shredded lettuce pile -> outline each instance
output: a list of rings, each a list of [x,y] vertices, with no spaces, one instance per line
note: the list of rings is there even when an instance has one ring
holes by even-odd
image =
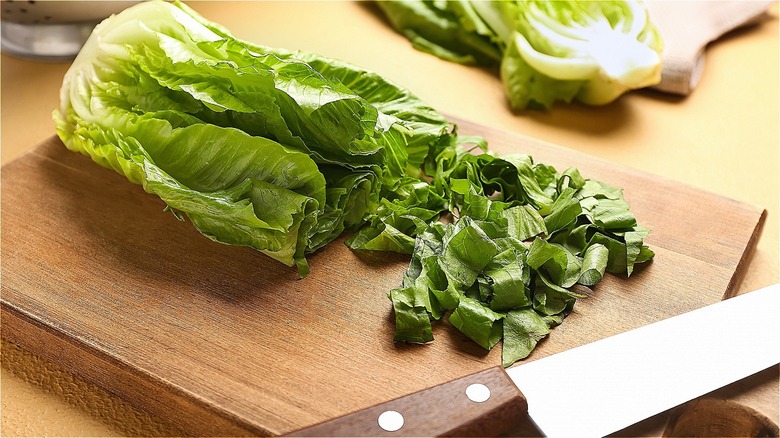
[[[602,105],[613,101],[628,90],[651,86],[660,82],[662,41],[643,4],[635,0],[499,0],[491,1],[475,0],[401,0],[377,2],[394,28],[405,35],[416,48],[453,62],[491,66],[500,64],[500,74],[512,107],[519,110],[527,108],[548,108],[556,101],[570,102],[574,99],[590,105]]]
[[[487,152],[483,139],[458,136],[455,126],[408,91],[372,73],[346,63],[312,54],[265,47],[235,39],[227,30],[202,18],[183,3],[152,1],[137,5],[99,24],[63,80],[60,108],[53,113],[57,131],[65,146],[117,171],[161,199],[178,219],[188,218],[204,236],[222,243],[252,247],[306,275],[310,271],[305,257],[348,231],[347,245],[356,250],[378,250],[414,254],[402,287],[389,293],[396,314],[396,340],[430,342],[432,322],[450,310],[452,324],[487,349],[505,336],[505,364],[525,356],[550,326],[559,323],[581,293],[570,290],[576,284],[595,285],[606,272],[631,274],[634,265],[649,260],[653,254],[642,242],[649,231],[637,224],[619,189],[583,177],[573,168],[561,173],[524,155],[497,157]]]
[[[527,155],[511,155],[498,158],[485,154],[464,156],[449,175],[452,207],[460,216],[453,224],[433,223],[417,238],[410,266],[404,276],[402,287],[391,291],[396,321],[396,340],[423,343],[433,341],[431,320],[439,320],[446,311],[451,311],[449,322],[485,349],[490,349],[503,337],[503,364],[507,366],[528,356],[538,342],[571,311],[576,299],[584,297],[588,289],[576,286],[595,286],[606,272],[631,275],[635,265],[652,259],[654,253],[642,242],[650,231],[637,223],[619,189],[597,181],[584,179],[574,167],[560,173],[550,166],[536,163]]]

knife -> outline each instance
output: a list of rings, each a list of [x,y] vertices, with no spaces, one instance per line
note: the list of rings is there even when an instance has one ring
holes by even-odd
[[[556,437],[593,437],[607,435],[714,390],[780,363],[780,283],[686,313],[505,370],[499,366],[350,414],[293,432],[291,436],[477,436],[498,435],[519,426],[526,434]]]

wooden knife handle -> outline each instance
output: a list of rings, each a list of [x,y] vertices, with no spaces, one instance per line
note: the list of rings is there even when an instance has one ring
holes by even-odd
[[[517,427],[520,422],[532,427],[527,415],[527,401],[502,368],[498,366],[424,390],[341,417],[290,433],[289,436],[495,436]],[[403,417],[402,426],[396,430],[392,430],[400,424],[399,417]],[[539,431],[534,428],[531,434],[538,435]]]

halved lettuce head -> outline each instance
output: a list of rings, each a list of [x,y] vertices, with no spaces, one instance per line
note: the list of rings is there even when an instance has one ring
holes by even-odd
[[[635,0],[560,0],[550,1],[528,0],[473,1],[467,0],[450,1],[405,0],[377,2],[394,27],[408,37],[416,48],[451,61],[484,65],[500,65],[500,74],[513,109],[548,108],[556,101],[568,102],[575,99],[590,105],[601,105],[611,102],[629,90],[646,87],[660,82],[662,41],[643,4]]]
[[[656,84],[661,80],[661,43],[659,34],[650,21],[646,10],[641,3],[629,1],[520,1],[502,6],[515,17],[514,31],[506,42],[506,49],[501,67],[501,73],[513,107],[519,108],[531,104],[548,107],[556,100],[569,101],[573,98],[590,105],[599,105],[611,102],[628,90],[641,88]]]
[[[408,92],[373,74],[347,64],[309,54],[270,49],[240,41],[216,24],[210,23],[182,3],[144,2],[104,21],[96,28],[63,80],[60,108],[54,114],[58,134],[68,148],[82,153],[159,196],[178,217],[187,216],[202,234],[219,242],[254,247],[286,265],[296,265],[303,276],[309,269],[304,256],[329,242],[346,230],[355,229],[367,221],[379,205],[380,198],[403,197],[405,187],[420,179],[422,163],[432,146],[449,138],[452,128],[443,117]]]

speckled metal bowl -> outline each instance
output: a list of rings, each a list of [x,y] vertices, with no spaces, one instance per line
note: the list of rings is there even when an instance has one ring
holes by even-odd
[[[0,29],[2,36],[2,52],[14,55],[43,60],[66,60],[75,57],[96,24],[111,15],[117,13],[139,1],[68,1],[2,0],[0,11],[2,22]]]

